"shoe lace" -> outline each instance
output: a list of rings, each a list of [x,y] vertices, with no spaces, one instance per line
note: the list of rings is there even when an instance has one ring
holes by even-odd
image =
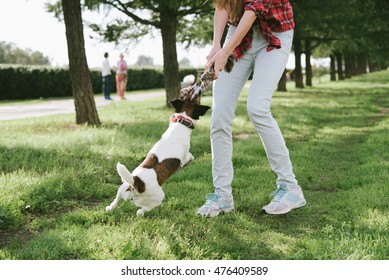
[[[273,198],[273,201],[277,202],[281,200],[287,193],[288,192],[287,188],[285,184],[282,184],[278,186],[276,190],[271,193],[270,197]]]

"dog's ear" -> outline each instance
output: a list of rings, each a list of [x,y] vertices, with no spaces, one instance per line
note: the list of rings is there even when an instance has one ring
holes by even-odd
[[[180,99],[176,99],[172,101],[170,101],[170,103],[173,107],[174,108],[176,113],[180,113],[182,109],[182,107],[183,103],[185,102]]]
[[[192,118],[197,120],[201,116],[205,115],[205,114],[210,108],[209,106],[201,105],[197,105],[194,110],[193,113]]]

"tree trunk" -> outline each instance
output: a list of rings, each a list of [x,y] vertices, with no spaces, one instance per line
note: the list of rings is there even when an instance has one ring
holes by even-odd
[[[303,79],[302,69],[301,62],[301,58],[302,50],[301,41],[295,37],[294,42],[295,63],[295,69],[294,73],[295,81],[296,88],[304,88]]]
[[[79,124],[88,123],[88,125],[101,125],[98,115],[94,99],[92,86],[89,69],[87,63],[85,51],[83,30],[80,0],[61,0],[62,4],[66,31],[67,44],[68,48],[69,68],[71,79],[76,112],[76,123]]]
[[[287,92],[286,81],[287,83],[287,75],[286,77],[287,70],[285,69],[278,83],[277,91],[283,92]]]
[[[338,80],[344,80],[343,67],[343,62],[342,55],[339,53],[334,54],[336,55],[337,66]]]
[[[358,74],[363,74],[367,73],[367,58],[365,54],[362,53],[357,56],[358,63],[357,61],[358,70]]]
[[[173,100],[179,97],[180,86],[179,75],[179,68],[177,60],[176,38],[177,26],[177,16],[170,10],[166,7],[162,6],[160,8],[161,29],[162,41],[163,45],[164,77],[164,81],[166,93],[166,104],[169,104],[169,101]]]
[[[351,66],[351,70],[352,76],[356,76],[358,74],[357,69],[357,59],[356,55],[352,55],[350,59]]]
[[[368,63],[369,73],[376,72],[377,70],[376,63],[374,62],[370,59],[369,58]]]
[[[380,63],[380,70],[384,70],[388,68],[388,62],[384,60],[381,60]]]
[[[312,81],[313,75],[311,61],[312,50],[311,49],[311,41],[310,39],[306,39],[305,42],[305,56],[306,66],[305,70],[306,80],[306,85],[308,86],[312,86]]]
[[[335,61],[335,57],[334,55],[330,55],[330,80],[332,81],[336,81],[336,76]]]
[[[345,78],[351,78],[353,74],[354,70],[353,68],[354,64],[353,61],[353,57],[352,55],[348,55],[346,56],[345,57]]]

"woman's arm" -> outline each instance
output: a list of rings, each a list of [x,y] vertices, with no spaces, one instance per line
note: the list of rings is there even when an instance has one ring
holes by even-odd
[[[215,9],[214,18],[214,22],[213,41],[213,45],[211,50],[207,57],[206,57],[208,62],[221,48],[221,41],[223,33],[229,17],[230,11],[230,10],[226,8],[224,9],[217,8]]]
[[[230,54],[234,51],[235,47],[239,45],[244,37],[250,29],[254,22],[257,16],[254,11],[248,10],[244,12],[244,13],[238,25],[236,30],[233,35],[224,47],[222,48],[216,53],[213,56],[208,62],[206,66],[208,68],[214,65],[215,73],[215,78],[218,78],[218,73],[223,70],[228,58]]]

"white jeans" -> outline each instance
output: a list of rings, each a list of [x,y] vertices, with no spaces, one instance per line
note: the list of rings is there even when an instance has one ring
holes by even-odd
[[[235,114],[235,110],[239,95],[250,74],[254,71],[253,77],[247,100],[247,112],[249,117],[260,137],[264,146],[271,169],[277,174],[276,185],[283,183],[292,188],[298,186],[283,136],[276,121],[270,111],[272,95],[286,66],[291,48],[293,37],[293,30],[273,34],[281,40],[281,48],[272,50],[268,53],[266,49],[269,43],[259,34],[258,27],[254,31],[252,46],[239,61],[235,63],[233,70],[229,73],[222,71],[213,86],[213,100],[211,130],[212,164],[212,171],[215,193],[222,195],[228,195],[232,193],[231,183],[233,179],[232,148],[232,125]],[[230,25],[226,41],[231,37],[236,27]]]

